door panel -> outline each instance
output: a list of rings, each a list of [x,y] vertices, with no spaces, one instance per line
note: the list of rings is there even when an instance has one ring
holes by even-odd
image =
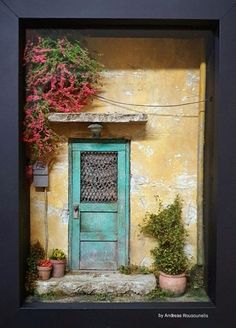
[[[91,213],[85,212],[81,214],[80,239],[82,240],[104,240],[102,241],[108,240],[117,241],[117,213],[110,213],[112,212],[104,213],[106,212],[99,213],[93,212]]]
[[[128,156],[128,145],[125,141],[116,143],[110,142],[75,142],[71,144],[71,183],[70,206],[71,247],[71,265],[72,269],[77,269],[112,270],[116,269],[121,265],[126,265],[128,261],[128,188],[129,165]],[[75,204],[80,211],[75,215],[73,211]]]
[[[85,242],[81,242],[81,254],[82,254],[80,262],[80,269],[85,269],[116,270],[117,268],[117,258],[116,254],[117,254],[116,250],[117,244],[116,242],[101,242],[103,241],[96,242],[92,241],[87,241]]]

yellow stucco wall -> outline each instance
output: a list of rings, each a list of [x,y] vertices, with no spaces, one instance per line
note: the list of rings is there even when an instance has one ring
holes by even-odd
[[[141,265],[151,265],[150,250],[154,245],[153,241],[140,234],[138,226],[142,221],[146,212],[156,210],[155,195],[159,195],[166,204],[172,201],[178,192],[184,200],[184,221],[189,234],[186,250],[194,264],[197,258],[197,197],[198,175],[198,151],[202,149],[202,145],[198,146],[199,122],[199,104],[178,107],[158,108],[119,106],[114,106],[95,99],[93,104],[83,110],[97,112],[117,112],[132,113],[131,109],[149,114],[147,126],[137,124],[129,125],[104,125],[102,138],[125,138],[131,141],[130,165],[131,169],[130,198],[130,257],[131,263]],[[195,101],[199,101],[200,77],[200,65],[202,60],[203,42],[199,39],[131,38],[100,38],[86,38],[86,46],[92,53],[97,52],[99,61],[103,63],[105,67],[103,85],[101,95],[107,98],[128,103],[147,104],[176,104]],[[68,250],[68,149],[66,140],[62,146],[53,166],[50,172],[50,184],[48,195],[49,250],[56,247],[62,248],[67,254]],[[39,239],[44,245],[44,192],[35,190],[35,186],[31,186],[31,240]],[[67,138],[90,138],[86,124],[77,125],[71,124],[54,124],[55,130]]]

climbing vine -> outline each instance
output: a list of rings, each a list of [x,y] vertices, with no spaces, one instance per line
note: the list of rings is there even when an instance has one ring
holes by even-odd
[[[24,54],[24,62],[26,69],[26,101],[24,109],[23,136],[23,140],[27,145],[29,156],[32,162],[39,160],[46,162],[58,147],[60,138],[51,128],[48,121],[48,115],[53,112],[59,112],[63,113],[74,112],[78,112],[92,100],[92,96],[96,94],[99,90],[102,66],[95,60],[91,58],[87,50],[81,47],[78,41],[71,42],[66,38],[55,39],[38,37],[37,40],[27,42]]]

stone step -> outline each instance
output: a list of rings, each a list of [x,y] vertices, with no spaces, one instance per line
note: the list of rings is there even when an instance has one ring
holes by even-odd
[[[61,293],[72,296],[73,295],[88,294],[86,295],[97,294],[104,294],[123,295],[128,294],[145,295],[153,291],[156,287],[156,279],[153,274],[149,274],[125,275],[117,272],[101,273],[90,273],[68,274],[61,278],[52,278],[46,281],[42,281],[38,280],[36,290],[40,296],[41,295],[49,293]]]

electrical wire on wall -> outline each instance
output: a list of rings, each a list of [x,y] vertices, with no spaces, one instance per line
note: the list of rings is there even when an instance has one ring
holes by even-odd
[[[154,108],[172,108],[186,106],[197,104],[205,103],[209,101],[209,100],[212,101],[212,99],[205,99],[197,101],[189,102],[174,104],[165,104],[161,105],[157,104],[142,104],[128,103],[110,99],[99,95],[94,95],[94,97],[103,102],[118,107],[123,108],[129,111],[140,113],[144,113],[140,111],[132,108],[126,107],[129,106],[133,107]],[[149,115],[160,116],[173,116],[173,114],[160,113],[156,113],[150,112],[145,111],[145,113]],[[174,114],[174,116],[189,117],[198,117],[198,115],[175,114]]]
[[[48,242],[49,238],[48,229],[48,194],[46,186],[44,189],[44,219],[45,235],[45,256],[47,259],[48,255]]]

